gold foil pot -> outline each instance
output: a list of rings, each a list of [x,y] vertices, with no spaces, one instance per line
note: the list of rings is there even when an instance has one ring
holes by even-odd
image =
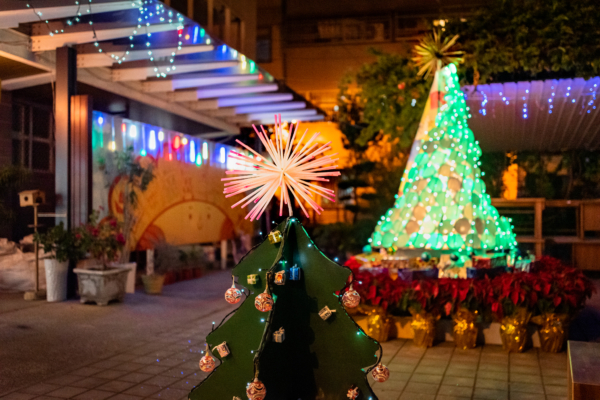
[[[523,308],[519,308],[514,315],[505,317],[501,320],[500,333],[503,349],[509,352],[523,352],[527,343],[527,326],[532,314]]]
[[[435,328],[436,322],[439,317],[434,317],[431,313],[422,312],[416,313],[415,311],[411,322],[411,326],[414,332],[414,344],[419,347],[432,347],[435,336]]]
[[[546,313],[532,318],[532,322],[540,326],[539,333],[541,349],[546,352],[557,353],[561,351],[567,336],[569,314]]]
[[[475,348],[478,334],[478,329],[476,322],[477,317],[476,313],[464,308],[460,308],[453,316],[454,328],[453,326],[455,344],[457,348],[464,349],[470,349]]]
[[[388,339],[391,326],[394,322],[393,318],[388,317],[387,313],[380,307],[373,307],[368,314],[367,319],[367,334],[372,338],[377,341],[382,342],[386,342]]]

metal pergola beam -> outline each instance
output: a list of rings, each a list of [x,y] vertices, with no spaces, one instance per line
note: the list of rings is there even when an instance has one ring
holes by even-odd
[[[149,33],[163,32],[177,29],[178,23],[165,23],[161,24],[154,24],[137,29],[137,25],[110,29],[97,29],[95,31],[90,30],[79,32],[72,32],[56,34],[52,36],[46,35],[31,36],[31,48],[33,52],[42,51],[49,51],[67,45],[90,43],[98,41],[107,41],[132,36],[145,35]]]
[[[172,57],[174,53],[178,56],[203,52],[214,51],[214,46],[202,44],[198,45],[184,46],[179,49],[175,46],[148,50],[141,50],[123,51],[119,53],[119,58],[113,57],[106,52],[100,53],[99,52],[84,54],[78,54],[77,61],[78,68],[109,67],[117,63],[121,60],[125,62],[143,60],[148,59],[150,50],[154,58]]]
[[[38,22],[40,19],[47,20],[73,17],[77,15],[78,11],[87,14],[93,14],[126,10],[137,8],[142,4],[139,0],[130,0],[128,1],[119,1],[103,3],[94,2],[92,6],[84,3],[80,6],[73,3],[65,6],[46,7],[40,2],[35,2],[35,12],[32,7],[19,9],[0,11],[0,29],[16,28],[22,23]],[[26,7],[23,1],[22,6]]]
[[[137,67],[112,69],[112,81],[140,81],[156,75],[163,71],[167,70],[170,75],[212,70],[237,66],[238,61],[221,61],[217,62],[209,62],[190,64],[176,65],[162,65],[155,67]]]
[[[196,88],[206,86],[212,86],[231,83],[254,81],[259,79],[259,74],[238,74],[234,75],[212,74],[198,74],[198,75],[167,80],[151,81],[144,82],[144,91],[149,93],[158,92],[171,92],[180,89]],[[195,99],[196,90],[189,90],[171,93],[173,101],[187,101]],[[185,92],[187,93],[181,96],[177,94]],[[176,100],[181,97],[185,100]]]

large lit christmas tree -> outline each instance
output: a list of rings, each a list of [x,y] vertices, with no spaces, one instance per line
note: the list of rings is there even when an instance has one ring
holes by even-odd
[[[497,209],[492,205],[490,196],[486,194],[480,164],[481,149],[468,126],[469,110],[459,86],[456,65],[450,64],[443,68],[436,68],[433,84],[401,183],[395,204],[381,218],[370,240],[374,247],[395,248],[408,254],[413,250],[447,253],[456,252],[460,254],[481,253],[488,251],[501,251],[512,248],[517,244],[508,219],[499,216]]]

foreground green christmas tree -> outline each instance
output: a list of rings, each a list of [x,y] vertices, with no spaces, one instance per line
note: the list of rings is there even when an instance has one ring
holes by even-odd
[[[200,370],[213,372],[190,392],[189,400],[262,400],[266,397],[275,400],[338,400],[342,398],[368,400],[376,399],[366,378],[369,371],[377,381],[384,382],[389,376],[389,370],[380,364],[381,346],[364,332],[345,311],[345,307],[356,307],[360,301],[359,294],[350,287],[351,271],[329,260],[314,244],[298,220],[290,217],[269,234],[269,238],[246,255],[233,270],[233,276],[249,295],[233,315],[206,337],[207,346],[221,361],[219,366],[209,353],[200,359]],[[294,198],[307,216],[306,207],[312,207],[317,213],[322,209],[314,200],[315,195],[332,198],[332,191],[315,184],[338,174],[331,155],[323,155],[330,147],[317,141],[318,134],[313,135],[305,142],[306,133],[296,142],[297,124],[290,129],[291,137],[283,134],[280,118],[275,127],[274,141],[262,128],[256,132],[270,156],[270,161],[242,143],[238,142],[257,157],[250,157],[234,151],[231,157],[240,161],[241,169],[227,172],[238,177],[225,179],[225,192],[229,196],[251,192],[238,203],[256,204],[246,218],[258,219],[278,189],[281,195],[280,216],[286,203],[291,214],[291,203]],[[241,301],[242,293],[234,285],[225,293],[225,298],[231,305]]]
[[[248,385],[256,378],[263,384],[270,399],[290,400],[337,399],[345,398],[350,388],[358,388],[359,399],[376,399],[366,379],[366,371],[377,362],[378,343],[366,335],[347,314],[339,296],[334,293],[346,287],[351,271],[331,261],[317,249],[300,223],[295,218],[289,218],[275,229],[282,233],[281,243],[271,243],[267,240],[251,251],[233,270],[233,274],[250,294],[231,318],[207,337],[206,341],[212,350],[225,342],[229,353],[221,355],[215,349],[212,354],[222,362],[209,377],[193,390],[188,397],[192,400],[246,398]],[[264,312],[258,309],[266,304],[256,297],[265,294],[265,290],[274,300],[271,311]],[[282,272],[286,275],[283,284],[281,278]],[[278,342],[281,337],[283,327],[283,342]],[[326,319],[327,310],[332,310]]]
[[[445,67],[437,69],[431,91],[401,183],[396,202],[381,218],[370,240],[374,247],[393,247],[410,254],[411,250],[466,254],[511,249],[517,244],[509,221],[499,215],[485,191],[485,185],[481,178],[480,162],[481,150],[468,126],[469,110],[458,82],[456,66],[451,64]]]

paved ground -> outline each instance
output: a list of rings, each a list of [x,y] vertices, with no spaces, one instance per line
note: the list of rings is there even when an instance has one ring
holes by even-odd
[[[66,399],[99,400],[186,399],[190,389],[205,377],[198,367],[200,347],[214,320],[218,321],[234,307],[224,302],[223,293],[230,283],[230,272],[220,272],[199,279],[166,286],[164,296],[154,297],[139,293],[127,296],[125,303],[101,307],[71,301],[62,303],[24,303],[18,296],[0,295],[0,400],[49,400]],[[445,343],[426,350],[413,346],[411,341],[396,340],[384,343],[384,361],[392,371],[389,382],[375,384],[374,389],[381,400],[402,399],[432,399],[553,400],[566,399],[566,354],[546,354],[533,349],[525,353],[508,355],[498,346],[490,345],[467,351],[456,350],[452,343]]]

